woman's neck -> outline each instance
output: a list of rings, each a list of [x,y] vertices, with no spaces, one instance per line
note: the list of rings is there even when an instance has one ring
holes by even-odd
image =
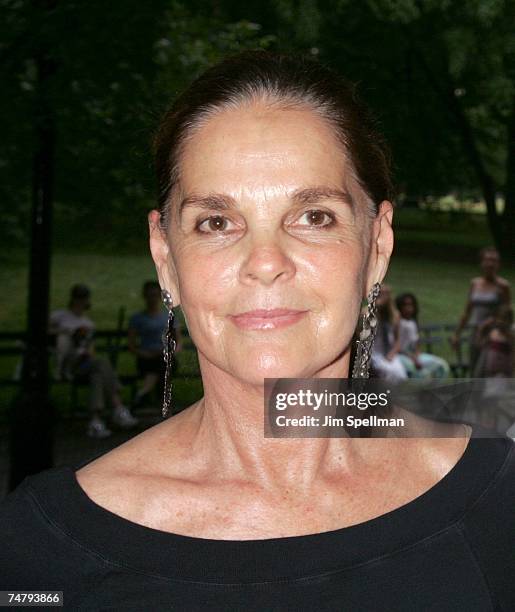
[[[496,285],[497,283],[497,275],[495,274],[487,274],[483,273],[482,276],[483,281],[487,283],[488,284],[492,284]]]
[[[205,360],[199,355],[205,396],[181,416],[189,421],[185,433],[187,446],[192,457],[207,471],[217,475],[217,479],[232,481],[249,482],[258,487],[272,491],[290,489],[309,491],[322,479],[354,470],[364,461],[363,450],[371,445],[377,450],[381,444],[350,438],[280,438],[264,437],[265,418],[269,412],[265,411],[263,385],[246,383],[233,377]],[[341,358],[317,374],[316,378],[344,378],[348,374],[350,354],[348,350]],[[367,451],[366,461],[370,462],[376,454]]]

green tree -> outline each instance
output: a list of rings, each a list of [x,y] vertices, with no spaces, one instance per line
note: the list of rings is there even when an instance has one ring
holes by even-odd
[[[290,29],[289,39],[279,35],[284,47],[313,53],[334,66],[351,80],[360,83],[363,96],[375,110],[394,151],[398,183],[411,193],[441,195],[453,190],[481,193],[486,203],[489,225],[496,244],[506,258],[513,262],[515,254],[515,40],[512,32],[515,21],[515,0],[369,0],[359,3],[346,0],[280,0],[277,4],[282,21],[282,33]],[[504,210],[496,210],[496,193],[504,195]]]
[[[143,4],[134,0],[124,2],[122,11],[119,3],[64,1],[50,2],[48,10],[40,11],[38,2],[1,0],[0,7],[5,18],[0,21],[0,68],[5,89],[0,105],[0,117],[3,140],[0,155],[0,205],[11,230],[7,237],[27,240],[33,150],[36,145],[34,126],[38,103],[36,57],[38,48],[43,44],[54,69],[47,86],[49,101],[55,120],[56,145],[55,154],[55,191],[56,211],[62,222],[55,225],[55,240],[73,244],[75,232],[110,240],[110,236],[128,227],[127,205],[139,202],[147,189],[151,190],[149,162],[145,146],[152,114],[154,80],[159,68],[154,57],[154,47],[164,27],[163,17],[168,6],[167,0],[152,0]]]
[[[0,9],[5,17],[0,22],[0,68],[5,89],[0,105],[0,122],[3,138],[0,153],[0,206],[4,220],[2,239],[27,241],[35,115],[37,71],[34,60],[35,47],[44,39],[56,69],[48,85],[56,126],[55,181],[55,213],[54,236],[57,244],[69,245],[104,242],[122,245],[126,236],[129,242],[140,232],[145,213],[154,200],[154,179],[150,147],[151,137],[160,115],[178,92],[196,75],[227,53],[250,47],[267,47],[273,40],[273,36],[262,36],[261,25],[245,19],[229,21],[216,3],[184,2],[173,0],[153,0],[143,3],[133,0],[120,3],[57,1],[43,15],[30,0],[0,0]]]
[[[515,2],[511,0],[470,0],[459,2],[445,2],[404,0],[404,2],[388,2],[389,16],[383,7],[378,7],[379,15],[401,25],[404,36],[417,64],[442,107],[446,109],[450,122],[462,145],[464,155],[472,168],[486,204],[490,228],[497,246],[510,261],[515,261],[515,42],[513,27],[515,20]],[[496,207],[496,192],[504,194],[504,210],[499,212]]]
[[[5,213],[2,233],[23,237],[30,191],[34,75],[33,42],[44,35],[53,41],[53,54],[57,67],[52,87],[57,123],[56,182],[57,211],[66,224],[105,238],[134,235],[153,196],[154,183],[149,146],[151,133],[161,112],[194,77],[225,54],[245,48],[263,47],[316,56],[359,84],[362,95],[374,110],[393,149],[398,184],[410,195],[440,195],[455,191],[484,196],[492,235],[505,257],[513,258],[515,221],[515,74],[515,39],[512,34],[515,0],[364,0],[249,0],[244,4],[235,0],[152,0],[148,2],[103,3],[72,0],[57,3],[51,21],[38,23],[28,0],[0,0],[5,19],[0,20],[0,68],[5,91],[0,106],[3,148],[0,154],[0,206]],[[504,195],[504,210],[496,211],[495,194]]]

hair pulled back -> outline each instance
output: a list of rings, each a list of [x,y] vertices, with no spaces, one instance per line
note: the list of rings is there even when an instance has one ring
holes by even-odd
[[[158,205],[163,229],[168,226],[169,207],[172,191],[180,176],[180,160],[183,147],[188,138],[214,114],[229,108],[237,108],[246,103],[261,100],[280,107],[310,107],[331,125],[343,146],[356,178],[367,196],[369,216],[376,215],[381,201],[394,199],[389,151],[368,109],[357,97],[355,88],[334,71],[312,58],[282,54],[261,50],[242,51],[226,58],[200,75],[175,101],[172,106],[164,115],[154,139],[154,149],[158,186]]]

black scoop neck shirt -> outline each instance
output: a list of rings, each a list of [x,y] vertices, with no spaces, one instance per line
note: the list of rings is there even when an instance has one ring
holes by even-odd
[[[476,438],[474,430],[464,452],[453,468],[436,484],[414,500],[383,515],[352,526],[315,534],[258,540],[221,540],[198,538],[158,530],[132,522],[96,504],[79,485],[74,472],[90,461],[74,466],[55,467],[28,477],[0,503],[0,590],[63,590],[64,610],[198,611],[396,611],[515,611],[515,443],[509,437]]]

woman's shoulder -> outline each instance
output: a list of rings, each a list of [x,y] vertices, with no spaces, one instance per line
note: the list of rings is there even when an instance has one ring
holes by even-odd
[[[1,527],[0,544],[0,589],[54,589],[63,590],[63,584],[68,584],[66,577],[75,570],[69,565],[76,562],[88,562],[83,557],[83,552],[63,530],[59,520],[52,511],[53,507],[61,505],[66,498],[65,478],[68,467],[55,467],[27,477],[0,501],[0,523]],[[79,518],[79,508],[74,518]]]
[[[510,282],[508,279],[501,277],[497,277],[496,282],[497,280],[497,285],[502,293],[504,294],[508,294],[510,290],[511,286]]]
[[[0,589],[26,589],[63,590],[64,584],[70,592],[84,587],[84,577],[103,571],[105,563],[101,556],[102,544],[108,538],[113,519],[136,517],[138,523],[142,517],[132,513],[145,508],[145,481],[138,476],[144,468],[138,465],[136,451],[141,459],[145,453],[149,454],[151,441],[148,436],[145,444],[137,443],[128,452],[126,443],[90,461],[74,465],[63,465],[47,469],[27,477],[0,501]],[[109,511],[116,513],[120,516],[111,515]]]
[[[39,538],[43,532],[52,532],[56,526],[51,511],[52,505],[59,504],[59,500],[67,495],[67,477],[73,468],[67,466],[60,466],[46,469],[28,476],[2,499],[0,499],[0,523],[2,527],[2,541],[4,545],[9,538],[14,537],[21,540],[30,538],[37,533]]]
[[[187,482],[195,482],[195,459],[191,453],[189,430],[191,426],[187,417],[188,408],[172,417],[151,427],[122,444],[92,460],[75,466],[74,477],[76,483],[91,501],[117,515],[136,522],[145,523],[150,520],[151,509],[159,505],[159,499],[165,505],[169,502],[177,505],[181,504],[182,494]]]
[[[74,479],[77,473],[94,475],[99,479],[101,475],[106,479],[113,478],[122,471],[136,474],[155,461],[156,447],[163,444],[165,440],[163,436],[170,436],[169,431],[175,432],[177,428],[169,428],[172,419],[168,419],[146,430],[107,452],[103,452],[73,465],[67,464],[49,468],[25,477],[17,487],[0,500],[0,517],[13,522],[13,526],[22,522],[35,521],[37,516],[45,513],[48,501],[57,506],[59,498],[65,498],[75,484]],[[178,421],[179,413],[173,419]]]
[[[510,281],[507,279],[503,277],[499,276],[496,277],[496,282],[500,285],[505,287],[509,287],[510,285]]]
[[[481,523],[493,521],[498,527],[505,521],[511,524],[512,545],[515,544],[515,440],[509,437],[501,437],[487,429],[475,426],[473,436],[470,440],[469,459],[462,471],[464,478],[476,478],[481,484],[463,517],[463,524],[471,526],[476,525],[482,530]],[[497,515],[498,521],[494,520]]]
[[[456,524],[457,528],[487,580],[492,591],[501,593],[512,592],[512,582],[515,570],[515,442],[510,438],[478,438],[475,442],[477,459],[474,465],[470,466],[469,475],[473,477],[472,471],[476,470],[478,479],[484,483],[482,490],[477,490],[472,502]],[[480,463],[483,456],[483,465]]]

